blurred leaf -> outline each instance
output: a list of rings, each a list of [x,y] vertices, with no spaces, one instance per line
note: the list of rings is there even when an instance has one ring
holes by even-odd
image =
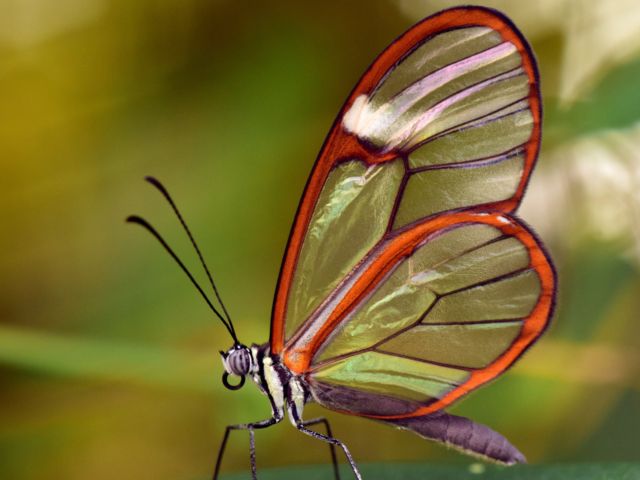
[[[563,285],[566,289],[564,302],[561,309],[562,321],[557,327],[558,333],[567,339],[584,341],[592,339],[593,333],[601,324],[605,316],[608,306],[612,304],[628,284],[637,274],[631,263],[604,248],[596,249],[591,248],[586,252],[576,252],[566,269]]]
[[[361,468],[363,477],[367,480],[390,480],[394,479],[411,480],[518,480],[634,480],[640,478],[640,464],[625,463],[615,464],[555,465],[543,465],[506,467],[490,466],[479,463],[474,463],[467,467],[441,466],[414,464],[391,464],[365,465]],[[259,471],[260,479],[265,480],[273,479],[284,480],[290,479],[321,480],[333,478],[326,466],[300,468],[274,469]],[[248,474],[233,474],[224,476],[223,480],[237,480],[250,478]],[[352,478],[348,470],[344,468],[340,471],[344,478]]]
[[[71,377],[87,377],[98,380],[119,381],[125,380],[140,384],[206,391],[215,390],[215,383],[211,376],[215,358],[211,352],[200,355],[194,353],[146,346],[72,337],[4,326],[0,326],[0,362],[6,364],[33,371]]]
[[[640,14],[633,8],[635,0],[617,0],[614,4],[594,3],[587,0],[569,0],[562,15],[561,25],[566,37],[566,41],[562,71],[561,97],[563,102],[572,102],[588,93],[589,87],[611,67],[629,60],[640,48]]]
[[[637,80],[640,76],[640,58],[632,62],[623,65],[609,72],[589,94],[579,99],[569,108],[563,108],[557,103],[548,103],[545,107],[545,137],[544,142],[547,146],[564,142],[571,138],[607,129],[617,129],[631,126],[637,122],[638,116],[637,106],[640,101],[640,93],[637,88]]]

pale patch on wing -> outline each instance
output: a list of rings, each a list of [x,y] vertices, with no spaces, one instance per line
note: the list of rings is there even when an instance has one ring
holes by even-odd
[[[364,133],[368,127],[367,122],[370,122],[375,112],[372,111],[367,95],[362,94],[356,98],[350,108],[344,115],[343,120],[343,124],[346,130],[362,138]]]

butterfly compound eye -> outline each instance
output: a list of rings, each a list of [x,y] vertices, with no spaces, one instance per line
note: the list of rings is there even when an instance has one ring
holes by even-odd
[[[240,376],[248,375],[252,365],[252,360],[250,351],[245,347],[235,347],[229,351],[227,356],[224,360],[227,373],[234,374]]]

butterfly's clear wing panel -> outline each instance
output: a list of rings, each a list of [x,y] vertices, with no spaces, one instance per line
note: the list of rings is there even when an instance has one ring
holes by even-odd
[[[409,255],[398,258],[393,267],[339,322],[317,351],[310,365],[312,390],[322,391],[341,386],[366,394],[377,394],[423,405],[434,404],[456,390],[454,399],[503,371],[542,333],[550,316],[553,292],[553,275],[550,264],[529,232],[507,217],[490,216],[494,221],[486,224],[482,215],[478,215],[475,222],[457,223],[433,233]],[[400,411],[386,414],[401,414],[406,407],[399,403]]]
[[[375,246],[412,225],[445,212],[466,209],[511,211],[517,206],[538,150],[539,138],[540,103],[534,63],[524,40],[503,18],[483,9],[465,8],[446,12],[418,24],[388,48],[368,70],[348,100],[322,151],[304,195],[285,258],[275,302],[271,346],[276,353],[292,348],[302,333],[331,301],[331,297]]]
[[[319,198],[303,243],[291,288],[287,308],[287,320],[285,324],[285,335],[289,339],[295,331],[311,314],[338,284],[384,235],[389,219],[404,173],[402,163],[399,159],[394,162],[378,165],[370,165],[358,160],[346,161],[336,166],[329,175]]]

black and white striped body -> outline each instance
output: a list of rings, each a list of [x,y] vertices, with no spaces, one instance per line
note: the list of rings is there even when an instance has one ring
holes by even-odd
[[[279,357],[270,355],[268,343],[260,346],[254,345],[250,348],[252,363],[255,367],[250,372],[252,380],[269,399],[272,409],[273,416],[281,420],[286,410],[290,420],[295,427],[301,422],[304,405],[311,397],[309,391],[301,377],[293,375],[287,367],[281,363]]]

